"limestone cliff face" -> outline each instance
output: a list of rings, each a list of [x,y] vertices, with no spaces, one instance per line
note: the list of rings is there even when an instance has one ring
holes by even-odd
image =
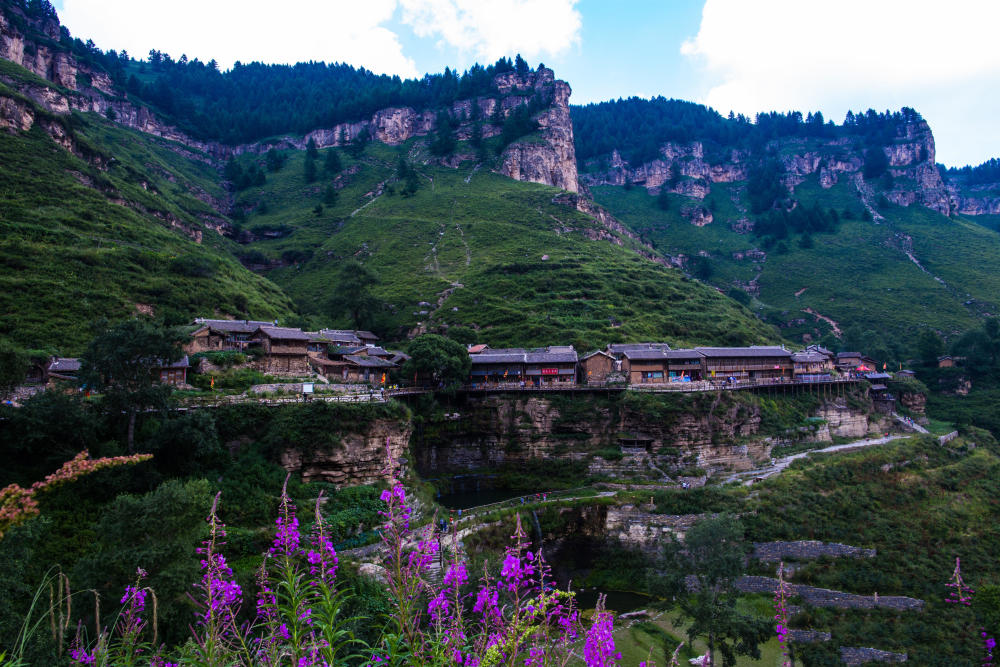
[[[994,183],[962,187],[957,184],[948,183],[948,187],[956,212],[963,215],[1000,215],[1000,183]]]
[[[432,475],[493,468],[535,460],[591,461],[596,451],[622,448],[621,434],[628,434],[631,449],[638,442],[643,454],[621,462],[634,461],[633,474],[652,474],[650,464],[668,473],[694,467],[710,472],[747,470],[769,458],[772,446],[795,439],[830,441],[831,436],[862,437],[878,425],[865,412],[831,404],[825,406],[815,415],[827,421],[820,433],[797,431],[771,438],[761,432],[761,414],[756,404],[720,399],[706,394],[689,406],[659,414],[621,402],[574,396],[571,402],[540,396],[493,395],[468,397],[447,422],[427,426],[415,434],[411,449],[417,469]]]
[[[33,29],[45,35],[46,42],[27,36],[20,28],[29,20],[17,9],[11,7],[9,16],[0,11],[0,57],[22,66],[53,84],[57,89],[1,78],[52,113],[65,114],[71,111],[92,112],[108,115],[124,126],[186,145],[218,161],[244,153],[262,153],[271,148],[304,149],[311,139],[320,148],[343,145],[365,132],[374,140],[395,146],[414,137],[426,136],[436,131],[438,109],[421,111],[406,107],[388,108],[377,111],[370,118],[312,131],[304,136],[287,136],[263,142],[234,146],[195,140],[157,117],[148,108],[131,104],[105,73],[78,62],[72,53],[59,47],[60,27],[56,19],[32,22]],[[513,72],[498,75],[494,81],[497,92],[495,96],[457,101],[447,111],[453,119],[462,119],[455,135],[460,139],[471,138],[474,122],[481,122],[481,135],[486,139],[501,133],[501,126],[492,121],[502,121],[518,106],[533,103],[541,110],[534,115],[540,129],[533,139],[512,143],[500,158],[500,172],[514,179],[541,183],[576,192],[578,185],[573,136],[568,104],[570,89],[567,83],[555,79],[552,69],[541,68],[523,75]]]
[[[383,479],[386,462],[386,442],[395,460],[402,460],[409,442],[411,427],[409,423],[396,420],[375,419],[364,431],[344,433],[338,448],[315,449],[307,443],[282,451],[280,461],[282,466],[290,472],[301,474],[303,481],[324,481],[338,486],[374,483]]]
[[[725,183],[747,180],[749,173],[751,156],[747,151],[733,150],[707,158],[703,142],[694,141],[684,144],[666,141],[660,148],[660,157],[640,165],[631,165],[616,151],[602,161],[593,161],[587,166],[592,170],[580,175],[580,181],[587,185],[623,185],[628,181],[655,191],[665,188],[671,192],[701,199],[708,195],[712,183]],[[922,120],[900,124],[894,139],[882,147],[889,164],[889,171],[899,184],[885,192],[888,199],[902,206],[921,205],[946,215],[953,211],[953,195],[944,184],[935,165],[935,143],[929,124]],[[828,188],[846,178],[851,179],[862,172],[865,158],[857,138],[848,136],[831,139],[786,138],[773,141],[766,147],[768,152],[779,156],[784,172],[784,184],[791,189],[810,176],[816,174],[822,187]],[[600,162],[607,166],[593,169]],[[1000,208],[1000,195],[996,203]]]
[[[499,171],[512,179],[552,185],[574,193],[579,191],[573,132],[568,102],[571,90],[567,82],[555,80],[552,70],[542,68],[533,76],[534,80],[523,82],[531,85],[536,94],[544,95],[550,99],[549,106],[536,116],[542,141],[519,141],[512,144],[506,149],[501,157],[502,165]]]

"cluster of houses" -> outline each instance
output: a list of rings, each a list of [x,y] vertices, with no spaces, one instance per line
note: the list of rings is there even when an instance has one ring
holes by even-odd
[[[878,369],[876,361],[857,352],[834,353],[816,344],[794,353],[778,346],[672,348],[665,342],[610,344],[606,348],[579,355],[572,345],[537,348],[492,348],[484,344],[468,346],[471,368],[468,382],[474,389],[494,386],[554,388],[578,385],[700,383],[732,385],[791,382],[820,382],[837,377],[864,377],[878,384],[892,377]],[[251,355],[253,368],[275,376],[300,377],[316,373],[329,381],[386,384],[390,373],[409,358],[406,354],[380,347],[377,336],[368,331],[324,329],[310,332],[297,328],[277,326],[277,322],[197,318],[190,327],[183,359],[157,369],[161,383],[185,386],[192,356],[208,352],[234,351]],[[35,371],[40,381],[58,380],[75,381],[80,368],[79,359],[53,358]],[[876,384],[873,389],[885,389],[884,385]]]
[[[206,352],[225,351],[252,352],[255,359],[254,364],[259,371],[277,376],[303,376],[316,372],[331,381],[385,383],[388,372],[398,367],[409,357],[402,352],[386,350],[377,344],[378,336],[368,331],[323,329],[310,333],[299,328],[279,327],[273,322],[245,320],[221,320],[198,318],[184,351],[190,355]]]
[[[522,386],[601,385],[612,383],[635,385],[699,382],[718,384],[749,384],[793,381],[814,382],[832,379],[834,375],[854,377],[878,375],[876,362],[860,353],[849,352],[835,353],[816,345],[794,353],[777,346],[671,348],[668,343],[649,342],[645,343],[611,344],[604,350],[598,350],[579,356],[572,346],[550,346],[532,350],[517,348],[493,349],[486,345],[468,346],[472,364],[470,382],[475,388],[513,384]]]

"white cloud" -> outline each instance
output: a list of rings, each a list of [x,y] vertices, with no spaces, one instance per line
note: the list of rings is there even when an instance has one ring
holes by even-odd
[[[839,121],[848,109],[914,107],[927,118],[936,134],[939,159],[952,163],[981,160],[1000,154],[1000,131],[987,116],[1000,105],[1000,51],[995,48],[995,31],[1000,22],[1000,3],[971,0],[823,0],[706,0],[698,34],[681,46],[681,52],[705,67],[708,88],[700,101],[726,113],[730,109],[750,114],[760,110],[819,109]],[[977,91],[976,100],[988,97],[986,106],[962,104],[955,91]],[[974,126],[979,134],[978,149],[964,138]]]
[[[402,21],[410,26],[419,37],[439,39],[438,45],[454,47],[464,54],[488,62],[520,52],[529,62],[560,55],[579,42],[582,23],[581,15],[575,8],[577,0],[400,0],[403,10]]]
[[[418,74],[414,61],[404,55],[396,34],[382,25],[392,18],[397,6],[396,0],[318,0],[173,0],[167,3],[144,0],[65,0],[59,17],[75,36],[92,39],[103,49],[126,49],[135,57],[144,57],[152,47],[166,52],[176,59],[183,54],[206,61],[215,58],[225,70],[235,62],[293,63],[307,61],[345,62],[379,72],[411,77]]]

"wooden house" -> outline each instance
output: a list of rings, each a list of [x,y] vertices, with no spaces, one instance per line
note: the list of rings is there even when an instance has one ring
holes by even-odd
[[[77,358],[67,358],[53,357],[45,369],[45,380],[48,382],[56,382],[61,381],[74,383],[78,381],[78,377],[81,367],[81,361]]]
[[[829,358],[822,354],[817,352],[807,350],[790,354],[793,367],[793,376],[798,379],[807,376],[816,376],[829,375],[832,368]]]
[[[845,351],[836,353],[836,369],[844,373],[848,373],[857,370],[862,364],[862,354],[858,352]]]
[[[607,379],[608,375],[614,373],[617,369],[619,362],[611,355],[603,351],[598,350],[590,353],[580,358],[580,374],[582,383],[591,384],[603,384]]]
[[[258,361],[259,369],[263,372],[278,375],[289,375],[294,376],[308,374],[310,370],[308,348],[311,336],[299,329],[268,326],[262,326],[257,329],[251,341],[261,347],[264,357]]]
[[[184,351],[188,354],[196,354],[200,352],[217,351],[238,351],[243,352],[250,344],[257,329],[262,326],[275,326],[272,322],[245,320],[218,320],[199,318],[194,321],[195,330],[190,334],[191,339],[184,347]]]
[[[471,344],[467,346],[467,350],[470,355],[477,354],[481,353],[490,349],[489,345],[485,344]]]
[[[524,367],[524,373],[525,381],[535,386],[572,385],[576,383],[578,359],[577,351],[571,346],[549,346],[545,348],[530,351],[525,354]]]
[[[474,386],[510,383],[521,383],[524,379],[524,367],[526,350],[517,348],[496,350],[489,350],[470,355],[471,364],[470,375],[470,381]]]
[[[667,383],[669,376],[667,350],[662,348],[629,348],[621,351],[622,357],[621,363],[622,371],[625,375],[629,384],[635,385],[640,384],[658,384]]]
[[[938,357],[938,368],[950,368],[955,366],[955,360],[950,356],[946,355],[944,356]]]
[[[316,334],[316,339],[342,346],[354,346],[363,345],[362,341],[354,331],[346,330],[322,329]]]
[[[365,355],[344,355],[343,360],[344,364],[342,374],[342,380],[349,382],[364,382],[375,385],[387,383],[388,373],[397,366],[387,360],[377,357]]]
[[[608,344],[606,352],[616,359],[623,360],[625,351],[644,350],[671,350],[670,346],[666,343],[658,342],[645,342],[641,343],[624,343]]]
[[[752,346],[750,347],[704,347],[694,348],[704,356],[703,369],[705,379],[718,383],[727,382],[746,382],[775,381],[792,377],[792,368],[791,353],[783,348],[774,346]]]
[[[666,351],[668,378],[668,382],[694,382],[703,380],[704,364],[704,356],[695,349],[678,349]]]
[[[190,366],[189,360],[187,354],[179,360],[169,364],[165,364],[158,367],[154,371],[158,376],[159,381],[164,384],[178,386],[187,384],[187,373]]]
[[[374,344],[380,339],[373,332],[367,331],[355,330],[354,332],[355,334],[363,344],[370,345]]]

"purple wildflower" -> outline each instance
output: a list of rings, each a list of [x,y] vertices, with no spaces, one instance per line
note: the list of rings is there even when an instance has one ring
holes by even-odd
[[[614,667],[621,658],[621,654],[616,651],[613,633],[613,616],[604,610],[604,596],[599,596],[595,619],[593,624],[587,633],[584,649],[584,658],[588,667]]]

